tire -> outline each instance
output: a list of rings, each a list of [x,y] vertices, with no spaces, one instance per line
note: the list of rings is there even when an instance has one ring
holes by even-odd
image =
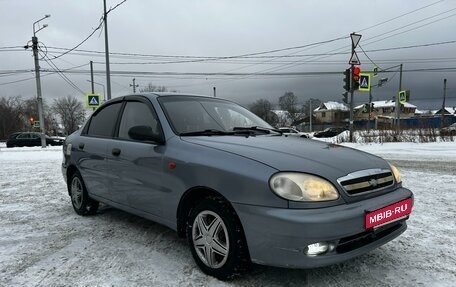
[[[250,263],[250,259],[246,242],[242,227],[237,215],[231,206],[225,201],[219,198],[215,197],[213,198],[205,199],[199,203],[191,210],[188,218],[186,231],[188,240],[193,257],[199,267],[204,273],[222,280],[227,280],[245,272],[249,269]]]
[[[99,202],[94,200],[88,196],[87,190],[81,176],[79,172],[76,172],[72,174],[68,183],[68,188],[71,199],[72,205],[75,211],[79,215],[91,215],[96,214],[99,206]]]

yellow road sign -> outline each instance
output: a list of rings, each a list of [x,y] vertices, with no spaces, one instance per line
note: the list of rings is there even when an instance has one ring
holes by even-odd
[[[360,75],[359,82],[359,86],[358,90],[361,91],[365,91],[369,92],[371,88],[370,75],[371,74],[365,74],[361,73]]]
[[[405,90],[401,90],[403,91],[399,91],[398,98],[399,98],[399,102],[402,104],[406,103],[407,99],[407,91]]]
[[[89,108],[97,108],[100,106],[101,102],[101,95],[99,94],[94,94],[88,93],[84,96],[86,96],[86,107]]]

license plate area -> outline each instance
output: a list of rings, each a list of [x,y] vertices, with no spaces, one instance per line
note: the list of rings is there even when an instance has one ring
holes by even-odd
[[[371,212],[366,213],[365,218],[365,229],[373,228],[377,228],[386,224],[403,219],[407,218],[411,212],[413,203],[411,198],[406,199],[390,205]]]

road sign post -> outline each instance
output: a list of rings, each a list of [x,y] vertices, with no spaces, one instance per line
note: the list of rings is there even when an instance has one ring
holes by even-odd
[[[352,44],[351,47],[352,54],[349,63],[351,66],[350,70],[351,70],[352,75],[353,74],[355,62],[357,62],[356,64],[360,65],[360,63],[359,59],[356,54],[355,49],[357,46],[361,38],[361,35],[355,33],[351,33],[353,34],[350,34]],[[350,141],[351,142],[353,142],[353,132],[354,126],[353,128],[354,118],[354,104],[353,97],[354,91],[353,86],[354,88],[354,82],[353,77],[350,77],[350,108],[349,123],[349,127],[350,135],[349,133]]]

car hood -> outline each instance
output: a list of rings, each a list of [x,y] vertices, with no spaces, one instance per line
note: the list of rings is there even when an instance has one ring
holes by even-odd
[[[380,157],[353,149],[337,145],[314,140],[294,137],[276,136],[204,136],[202,137],[182,137],[183,141],[231,153],[260,162],[280,171],[296,171],[309,173],[319,175],[333,180],[352,172],[366,169],[383,168],[389,169],[388,163]]]

